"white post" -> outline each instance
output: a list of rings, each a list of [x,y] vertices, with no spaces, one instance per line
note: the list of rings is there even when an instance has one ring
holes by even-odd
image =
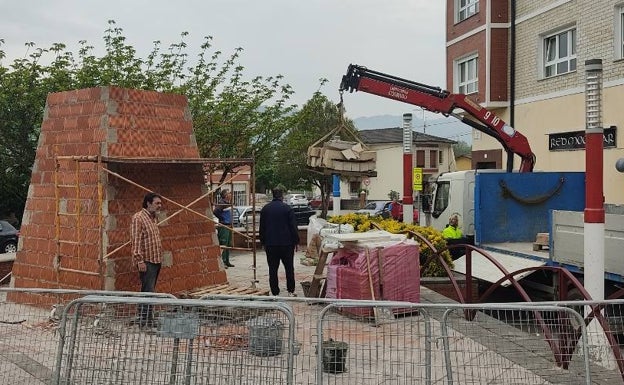
[[[403,116],[403,170],[404,174],[403,183],[403,222],[407,224],[413,224],[413,176],[412,172],[413,168],[413,163],[412,148],[413,144],[412,121],[412,113],[405,113]]]

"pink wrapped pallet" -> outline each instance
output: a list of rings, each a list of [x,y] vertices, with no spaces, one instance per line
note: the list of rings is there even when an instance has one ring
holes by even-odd
[[[326,289],[326,297],[340,299],[373,299],[371,292],[371,279],[372,281],[374,300],[390,300],[394,301],[419,302],[420,298],[420,281],[419,248],[418,243],[412,240],[406,240],[369,244],[363,244],[356,247],[342,248],[335,253],[328,266]],[[372,308],[343,308],[344,311],[360,316],[371,316],[373,312]],[[395,313],[401,312],[401,309],[394,309]],[[371,275],[369,279],[369,267]]]

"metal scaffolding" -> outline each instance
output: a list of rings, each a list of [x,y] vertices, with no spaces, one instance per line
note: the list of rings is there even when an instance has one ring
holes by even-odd
[[[222,159],[216,158],[177,159],[163,158],[115,157],[93,156],[55,156],[54,184],[55,202],[55,233],[56,253],[53,264],[58,284],[60,271],[99,276],[102,290],[104,287],[104,271],[108,258],[130,244],[130,240],[108,253],[103,243],[104,233],[104,214],[103,210],[105,175],[109,175],[148,192],[150,189],[109,169],[108,164],[185,164],[220,165],[249,165],[251,170],[250,183],[252,213],[256,211],[255,188],[255,162],[253,158]],[[97,227],[99,236],[97,242],[99,267],[97,272],[80,269],[74,269],[63,266],[63,257],[81,258],[85,241],[82,229],[85,214],[85,207],[90,207],[93,197],[82,196],[81,170],[84,163],[96,164],[97,176],[96,192],[97,198]],[[239,174],[232,172],[232,176],[226,179],[214,189],[209,188],[207,192],[186,205],[164,196],[161,198],[179,208],[160,223],[163,223],[185,211],[192,213],[214,223],[213,218],[192,209],[193,204],[213,195],[216,190],[229,183]],[[251,251],[253,255],[253,280],[250,285],[254,288],[257,282],[256,249],[256,223],[253,215],[252,231],[241,232],[232,227],[215,222],[215,226],[222,226],[243,237],[250,247],[227,247],[233,250]],[[73,255],[66,253],[67,249],[72,250]],[[73,177],[62,174],[70,172]]]

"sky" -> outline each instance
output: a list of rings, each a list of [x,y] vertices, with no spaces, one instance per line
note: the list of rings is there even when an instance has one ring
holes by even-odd
[[[114,20],[123,31],[127,44],[134,46],[143,59],[153,47],[153,41],[160,40],[163,47],[179,42],[181,33],[186,31],[187,52],[192,56],[198,53],[205,36],[212,36],[214,49],[222,51],[225,58],[239,47],[243,48],[240,63],[249,77],[282,75],[295,91],[292,102],[301,106],[319,89],[321,77],[330,80],[319,90],[331,100],[339,102],[339,83],[349,64],[363,65],[371,69],[418,82],[446,88],[445,69],[445,2],[440,0],[148,0],[0,0],[0,39],[5,40],[0,46],[7,56],[3,61],[4,65],[27,54],[26,42],[33,42],[38,48],[46,48],[55,43],[64,43],[75,53],[81,39],[96,47],[96,54],[103,52],[103,37],[109,20]],[[417,107],[361,92],[343,95],[348,118],[382,115],[421,114]]]

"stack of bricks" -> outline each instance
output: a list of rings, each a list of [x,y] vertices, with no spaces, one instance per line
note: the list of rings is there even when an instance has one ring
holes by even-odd
[[[12,277],[14,287],[57,288],[137,291],[140,287],[136,266],[132,262],[130,244],[130,225],[132,215],[141,209],[142,199],[146,192],[140,185],[165,197],[162,216],[169,216],[206,193],[204,179],[186,96],[112,87],[102,87],[49,94],[47,101],[20,237],[21,247],[17,254]],[[185,210],[167,221],[161,228],[164,252],[164,260],[156,291],[176,294],[209,285],[227,283],[227,276],[218,263],[219,249],[213,222],[198,214],[209,216],[210,207],[209,198],[203,198],[189,207],[197,213]],[[90,161],[99,157],[105,162]]]

